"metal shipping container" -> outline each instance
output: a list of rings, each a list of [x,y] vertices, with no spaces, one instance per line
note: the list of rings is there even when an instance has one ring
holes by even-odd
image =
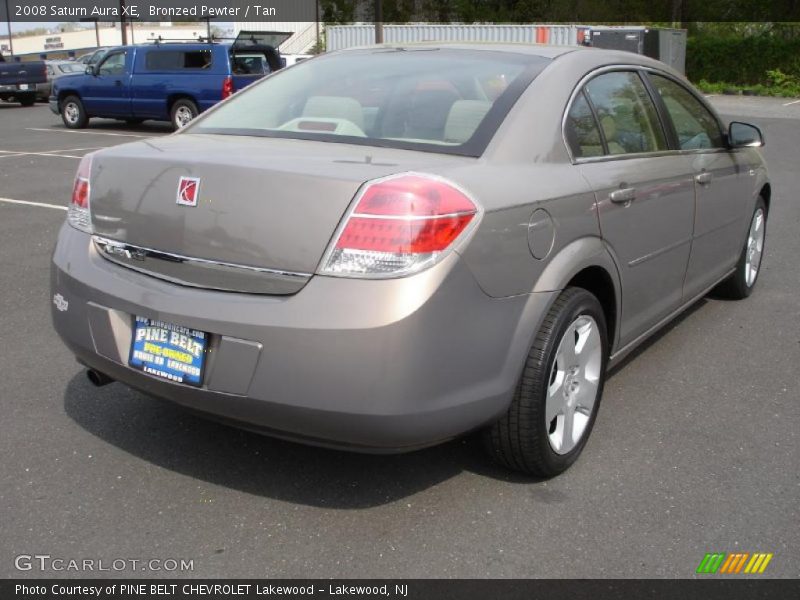
[[[630,51],[657,59],[671,66],[681,73],[685,73],[687,31],[680,29],[633,27],[592,27],[591,36],[591,45],[600,48]]]
[[[575,45],[583,41],[585,28],[573,25],[519,24],[469,24],[386,24],[384,28],[384,42],[389,43],[407,43],[431,41],[465,42],[526,43],[540,43],[556,45]],[[326,28],[326,45],[328,51],[374,44],[375,36],[375,25],[332,25]]]

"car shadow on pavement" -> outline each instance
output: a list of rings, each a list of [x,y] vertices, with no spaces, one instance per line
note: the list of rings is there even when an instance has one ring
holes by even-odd
[[[708,304],[708,298],[716,299],[710,294],[695,302],[674,318],[668,323],[654,333],[640,345],[637,347],[619,363],[609,370],[606,378],[609,379],[619,372],[632,362],[645,353],[650,348],[675,329],[679,327],[682,323],[696,312]]]
[[[531,484],[537,480],[508,472],[494,465],[483,453],[479,436],[470,436],[416,452],[396,455],[366,455],[314,447],[280,440],[242,430],[200,417],[176,405],[149,397],[117,383],[96,389],[81,371],[69,382],[65,391],[64,404],[67,415],[89,433],[138,458],[163,468],[218,485],[260,496],[313,506],[346,509],[368,508],[393,502],[434,486],[465,471],[506,481]]]
[[[67,385],[63,402],[67,415],[89,433],[134,456],[165,469],[218,485],[260,496],[313,506],[346,509],[366,508],[391,503],[432,487],[465,471],[506,482],[531,485],[542,481],[495,466],[484,452],[479,435],[470,435],[441,445],[407,454],[389,455],[359,454],[309,446],[268,437],[203,418],[174,404],[149,397],[116,382],[97,389],[80,371]],[[610,378],[709,302],[705,298],[698,301],[636,349],[608,374]],[[544,494],[542,501],[558,501]]]

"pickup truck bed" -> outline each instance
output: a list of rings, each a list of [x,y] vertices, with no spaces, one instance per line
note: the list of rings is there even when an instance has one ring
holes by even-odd
[[[4,57],[0,54],[0,100],[20,102],[23,106],[32,106],[36,100],[37,90],[37,84],[45,83],[47,79],[46,65],[43,61],[25,62],[7,62]]]

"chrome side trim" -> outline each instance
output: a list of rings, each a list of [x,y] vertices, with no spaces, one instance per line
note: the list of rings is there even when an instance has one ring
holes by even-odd
[[[236,264],[186,256],[134,245],[93,235],[92,239],[95,247],[103,258],[132,270],[181,285],[214,290],[250,293],[284,295],[296,293],[309,281],[313,274]]]

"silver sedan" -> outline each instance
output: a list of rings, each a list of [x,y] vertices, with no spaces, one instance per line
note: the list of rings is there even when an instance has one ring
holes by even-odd
[[[685,79],[662,63],[629,53],[548,46],[431,44],[349,50],[318,57],[276,74],[225,101],[175,135],[118,146],[86,156],[79,167],[66,223],[60,233],[52,266],[53,321],[58,332],[98,386],[115,381],[243,427],[307,443],[371,452],[407,451],[480,431],[492,456],[505,466],[539,476],[553,476],[568,468],[583,450],[598,412],[606,372],[655,331],[713,288],[736,299],[751,294],[760,270],[771,191],[757,127],[739,122],[726,125]]]

